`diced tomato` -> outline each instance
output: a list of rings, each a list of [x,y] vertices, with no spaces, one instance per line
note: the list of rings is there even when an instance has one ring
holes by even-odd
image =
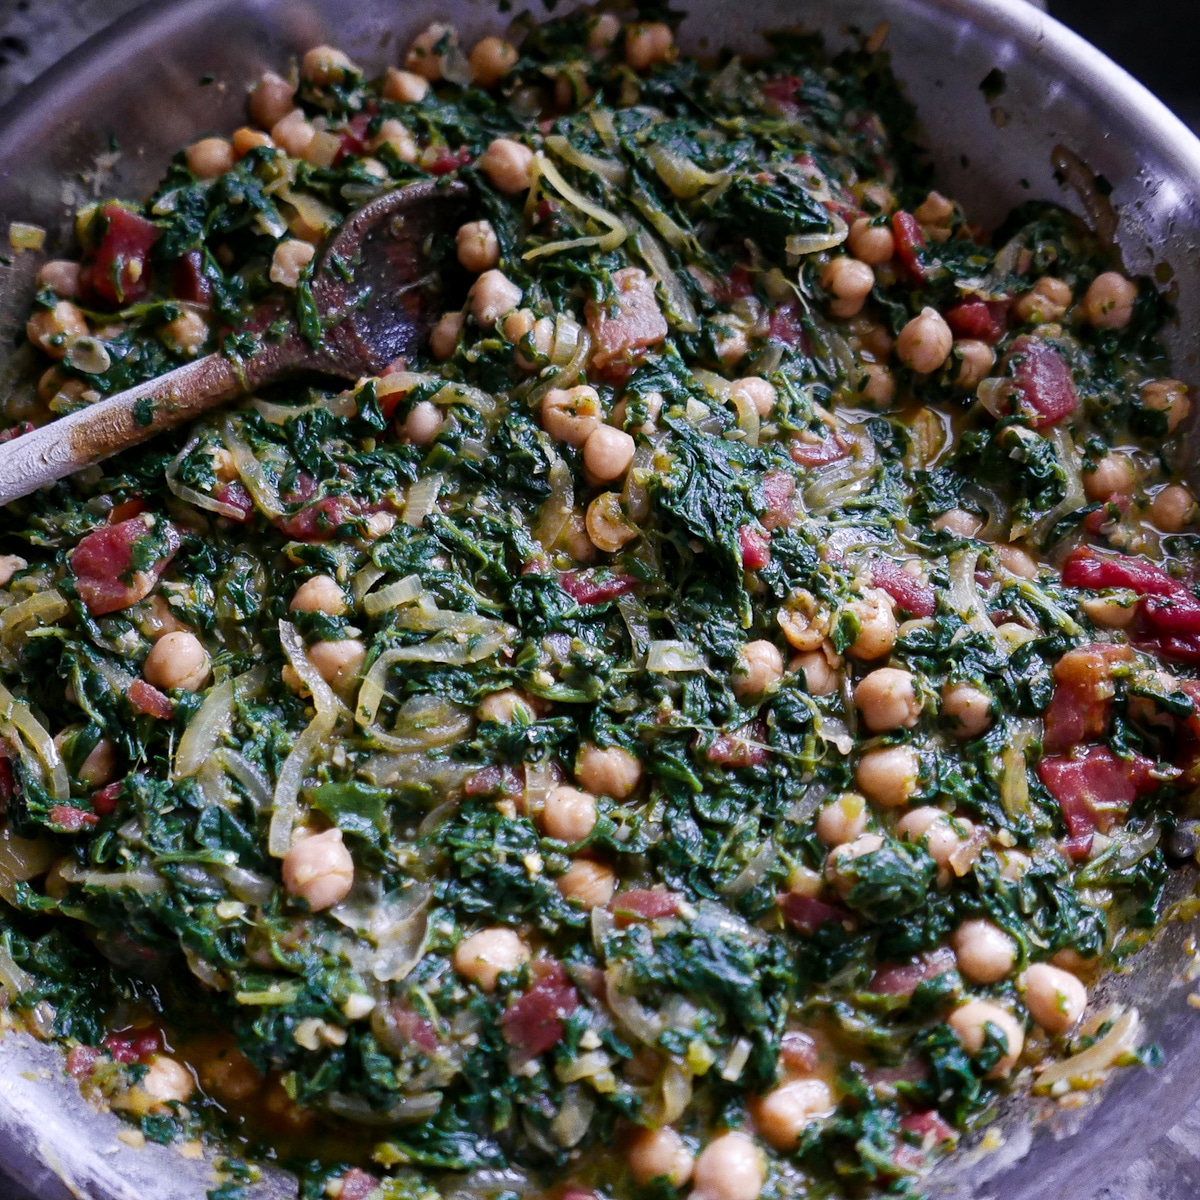
[[[1003,301],[986,301],[972,298],[954,306],[944,313],[944,318],[956,337],[979,340],[991,344],[998,342],[1006,332],[1008,304]]]
[[[96,814],[66,804],[57,804],[50,807],[47,814],[49,822],[63,831],[69,833],[74,833],[98,823],[99,818]]]
[[[81,264],[80,285],[83,295],[94,304],[103,307],[121,307],[141,300],[149,293],[151,286],[150,252],[160,232],[151,221],[113,201],[102,207],[97,218],[105,223],[105,230],[95,248],[84,256]]]
[[[676,893],[659,889],[632,889],[620,893],[611,900],[608,907],[618,927],[623,928],[639,920],[660,920],[678,915],[680,898]]]
[[[868,990],[876,994],[885,995],[911,996],[920,984],[956,969],[957,963],[954,952],[943,946],[908,963],[883,965],[877,968],[868,986]]]
[[[83,1045],[78,1045],[71,1048],[67,1055],[66,1064],[67,1073],[74,1079],[82,1079],[90,1073],[98,1061],[104,1057],[101,1048]]]
[[[115,781],[93,792],[91,798],[92,809],[100,817],[111,815],[116,809],[118,801],[123,785],[123,781]]]
[[[1098,536],[1102,535],[1106,528],[1126,513],[1130,506],[1130,497],[1122,493],[1112,493],[1101,506],[1089,513],[1084,519],[1083,526],[1086,531]]]
[[[791,299],[772,310],[769,320],[768,333],[769,338],[790,347],[800,344],[804,348],[805,334],[802,317],[802,309],[798,299]]]
[[[401,999],[392,1002],[386,1014],[387,1024],[395,1033],[400,1042],[413,1047],[425,1054],[431,1054],[438,1049],[439,1041],[436,1029],[432,1022],[412,1009]]]
[[[370,505],[358,498],[351,496],[326,496],[302,508],[289,516],[278,518],[275,523],[279,530],[287,537],[297,541],[310,542],[322,542],[331,539],[340,527],[354,520],[383,509],[386,505]]]
[[[148,509],[143,497],[135,496],[113,507],[108,514],[107,520],[109,524],[118,524],[124,521],[140,515]]]
[[[175,263],[172,276],[173,292],[177,299],[207,308],[211,306],[213,293],[211,283],[204,271],[203,254],[199,249],[193,249],[182,255]]]
[[[471,152],[465,145],[457,151],[452,151],[447,145],[439,148],[437,155],[432,161],[425,165],[425,169],[428,173],[438,176],[446,175],[471,162]]]
[[[1078,402],[1070,368],[1059,352],[1044,341],[1025,336],[1016,339],[1005,360],[1012,365],[1017,395],[1018,411],[1032,413],[1030,423],[1033,428],[1041,428],[1055,424],[1076,410]]]
[[[6,754],[0,754],[0,813],[4,813],[16,794],[16,782],[10,757]]]
[[[770,534],[751,525],[747,524],[739,527],[738,534],[742,566],[747,570],[757,570],[767,565],[770,561]]]
[[[33,431],[37,427],[31,422],[27,421],[23,421],[0,431],[0,443],[6,443]]]
[[[167,551],[144,570],[132,571],[134,550],[138,542],[150,535],[154,520],[143,514],[114,524],[102,526],[83,537],[71,554],[71,564],[79,595],[92,615],[102,615],[124,609],[148,595],[171,560],[180,542],[179,534],[169,522],[164,525]]]
[[[559,586],[571,596],[578,604],[588,606],[603,603],[629,593],[637,586],[637,580],[634,576],[623,574],[597,576],[594,572],[582,570],[562,572],[558,578]]]
[[[852,919],[851,914],[843,908],[806,896],[791,892],[777,894],[777,903],[786,922],[802,934],[811,935],[826,924],[841,924]]]
[[[932,616],[936,609],[936,593],[934,588],[908,572],[895,559],[879,558],[872,561],[872,582],[874,586],[883,590],[892,598],[900,609],[913,617],[922,618]]]
[[[214,498],[220,502],[238,510],[239,515],[225,514],[225,519],[241,524],[252,523],[255,508],[253,500],[245,486],[238,479],[220,485],[214,493]]]
[[[774,470],[766,473],[763,479],[763,489],[766,508],[759,521],[768,532],[788,527],[796,516],[796,507],[794,498],[796,487],[796,480],[788,471]]]
[[[802,1030],[793,1030],[784,1033],[781,1039],[780,1050],[780,1057],[785,1066],[795,1071],[810,1072],[817,1066],[819,1059],[819,1052],[815,1041],[812,1036]]]
[[[930,1152],[950,1143],[957,1141],[958,1134],[940,1115],[935,1109],[906,1115],[900,1122],[901,1130],[920,1138],[920,1148],[926,1152]]]
[[[614,365],[630,365],[640,360],[645,350],[660,343],[667,337],[668,327],[657,300],[654,284],[641,269],[631,267],[615,271],[611,277],[616,299],[605,303],[589,300],[585,306],[586,320],[595,345],[591,365],[601,372]]]
[[[379,1181],[372,1175],[358,1168],[351,1168],[341,1179],[341,1188],[337,1195],[339,1200],[366,1200],[380,1185]]]
[[[1075,862],[1084,861],[1090,856],[1094,842],[1094,833],[1087,833],[1082,835],[1072,836],[1059,843],[1059,848],[1065,856]]]
[[[723,304],[730,305],[734,300],[751,296],[754,291],[752,274],[747,266],[738,263],[724,277],[716,282],[716,290],[713,296]]]
[[[595,1191],[579,1187],[575,1185],[569,1185],[558,1194],[557,1200],[603,1200]]]
[[[1099,737],[1108,728],[1111,700],[1116,690],[1111,678],[1113,668],[1117,663],[1130,661],[1134,655],[1128,646],[1098,643],[1071,650],[1057,662],[1053,670],[1055,688],[1050,705],[1045,713],[1043,745],[1047,751],[1053,753]]]
[[[161,1051],[161,1037],[157,1030],[126,1030],[110,1034],[103,1039],[102,1046],[108,1050],[113,1061],[126,1064],[142,1061]]]
[[[162,720],[171,720],[174,715],[174,706],[172,701],[163,693],[139,677],[130,686],[127,694],[131,705],[137,712]]]
[[[892,218],[892,226],[897,256],[911,280],[918,283],[924,282],[928,277],[928,269],[924,260],[924,255],[927,245],[924,233],[915,216],[908,212],[902,210],[895,213]]]
[[[768,749],[764,744],[766,732],[760,721],[754,720],[728,733],[720,733],[707,748],[706,757],[711,762],[730,767],[747,767],[761,765],[768,759]]]
[[[796,464],[810,469],[831,463],[847,456],[849,450],[836,433],[828,432],[820,441],[806,441],[799,437],[793,438],[789,445],[789,453]]]
[[[525,787],[525,771],[524,766],[513,767],[506,764],[502,766],[493,765],[480,770],[467,777],[463,786],[464,793],[471,796],[492,795],[518,796],[523,794]]]
[[[500,1017],[501,1032],[506,1042],[530,1058],[545,1053],[565,1037],[565,1021],[580,1005],[579,995],[560,962],[535,963],[534,971],[538,978],[529,991],[508,1007]]]
[[[1071,756],[1051,756],[1041,759],[1037,768],[1039,776],[1058,803],[1071,838],[1085,837],[1097,831],[1105,833],[1124,817],[1130,805],[1139,793],[1153,790],[1158,785],[1150,774],[1151,760],[1136,754],[1129,760],[1118,759],[1106,746],[1091,746]]]
[[[810,107],[797,99],[797,94],[802,85],[802,80],[794,75],[775,76],[765,81],[761,86],[763,97],[767,101],[766,110],[774,116],[795,117]]]
[[[372,118],[369,113],[358,113],[349,121],[348,127],[340,133],[340,145],[334,160],[334,166],[340,165],[347,156],[360,157],[366,152],[367,128]]]

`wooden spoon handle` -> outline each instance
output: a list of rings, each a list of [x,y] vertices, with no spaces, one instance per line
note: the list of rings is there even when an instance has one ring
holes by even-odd
[[[0,505],[8,503],[213,409],[243,392],[249,384],[264,382],[261,370],[242,371],[225,356],[217,352],[61,418],[0,446]]]

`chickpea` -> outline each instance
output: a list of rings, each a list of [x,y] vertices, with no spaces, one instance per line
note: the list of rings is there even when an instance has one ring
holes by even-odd
[[[553,789],[546,798],[540,820],[541,827],[546,836],[571,844],[579,843],[589,835],[596,824],[597,816],[596,799],[593,794],[568,786],[560,786]]]
[[[383,98],[398,103],[419,103],[426,97],[430,88],[430,82],[421,75],[395,67],[389,67],[386,73],[382,91]]]
[[[51,260],[42,265],[35,278],[38,290],[47,288],[62,299],[73,299],[79,295],[80,263],[69,260]]]
[[[406,126],[400,121],[394,118],[388,118],[382,122],[377,132],[369,144],[369,149],[375,153],[388,145],[400,161],[410,164],[416,163],[419,156],[419,150],[416,140]]]
[[[978,516],[965,510],[956,508],[948,511],[937,517],[932,523],[936,530],[948,532],[959,538],[967,539],[975,537],[983,527],[983,522]]]
[[[855,880],[843,872],[844,865],[852,860],[878,851],[884,844],[884,839],[878,834],[862,834],[848,842],[834,847],[826,858],[823,871],[826,881],[835,887],[844,898],[852,889]]]
[[[202,350],[209,334],[209,325],[204,316],[193,308],[184,308],[176,317],[162,326],[159,331],[160,338],[167,347],[181,356],[194,357]]]
[[[88,335],[88,326],[84,313],[70,300],[59,300],[52,309],[36,311],[26,322],[26,333],[28,340],[53,359],[64,360],[72,338]]]
[[[343,841],[342,831],[337,827],[300,839],[289,849],[282,862],[282,876],[285,889],[291,895],[304,899],[313,913],[329,908],[340,902],[351,890],[354,880],[354,863]]]
[[[967,1002],[954,1010],[947,1022],[959,1038],[966,1052],[974,1058],[984,1048],[987,1026],[994,1026],[1003,1036],[1006,1048],[1005,1053],[988,1074],[988,1078],[997,1079],[1006,1077],[1016,1064],[1024,1046],[1024,1032],[1022,1026],[1010,1012],[994,1003],[976,1000]]]
[[[1046,963],[1038,963],[1030,966],[1022,977],[1023,998],[1033,1020],[1050,1034],[1066,1034],[1077,1024],[1087,1005],[1087,989],[1075,976],[1064,970]]]
[[[746,1133],[739,1131],[732,1131],[715,1137],[701,1152],[695,1161],[692,1196],[697,1200],[757,1200],[766,1178],[766,1168],[763,1154]]]
[[[335,691],[349,688],[358,679],[366,656],[366,648],[363,642],[354,638],[334,641],[319,641],[308,647],[307,657],[319,674]]]
[[[952,220],[955,213],[955,207],[952,201],[937,191],[931,191],[921,205],[914,210],[913,215],[922,226],[947,226]]]
[[[874,733],[881,733],[900,728],[912,728],[920,718],[921,705],[916,693],[912,674],[904,669],[884,667],[873,671],[862,679],[855,688],[854,697],[867,728]]]
[[[1032,289],[1022,294],[1013,305],[1013,313],[1020,322],[1041,324],[1059,321],[1066,315],[1074,299],[1070,286],[1063,281],[1046,275],[1036,283]]]
[[[869,751],[860,759],[856,772],[856,783],[867,797],[883,807],[898,808],[906,806],[919,787],[920,760],[916,750],[907,745],[885,747]]]
[[[340,616],[347,612],[348,606],[345,594],[335,580],[330,575],[317,575],[308,579],[298,587],[289,604],[289,611],[312,612],[320,612],[330,616]]]
[[[589,481],[594,484],[607,483],[624,476],[632,461],[635,449],[634,439],[630,434],[606,424],[600,424],[589,435],[583,447],[583,458],[585,471]]]
[[[846,653],[859,661],[873,661],[889,654],[895,643],[898,628],[890,597],[881,589],[868,589],[863,598],[852,603],[849,608],[858,621],[859,630],[854,642],[848,648]]]
[[[288,288],[297,288],[303,272],[316,255],[315,247],[310,243],[301,239],[291,238],[279,242],[274,250],[269,276],[272,282]]]
[[[435,82],[443,78],[444,55],[439,51],[439,45],[445,47],[457,44],[457,34],[453,27],[437,22],[431,24],[414,39],[407,54],[404,65],[407,70],[431,82]]]
[[[996,555],[1004,569],[1017,577],[1031,580],[1036,579],[1039,573],[1039,567],[1035,559],[1025,550],[1017,546],[1009,544],[1002,544],[995,548]]]
[[[474,934],[460,942],[453,955],[453,965],[459,974],[476,983],[486,992],[495,991],[500,975],[514,971],[531,958],[529,948],[515,932],[503,927],[491,927]]]
[[[581,748],[576,762],[575,775],[577,782],[590,793],[610,796],[617,801],[627,799],[637,789],[642,776],[642,767],[638,758],[624,749],[616,746],[604,748],[586,742]]]
[[[982,341],[971,339],[962,339],[955,342],[953,350],[961,363],[955,381],[956,386],[966,391],[973,391],[990,373],[995,363],[995,353],[991,346]]]
[[[294,89],[288,81],[277,74],[268,71],[264,73],[250,94],[247,105],[249,118],[261,129],[268,130],[295,109]]]
[[[454,355],[461,335],[464,319],[460,312],[448,312],[440,317],[430,334],[430,350],[436,360],[444,362]]]
[[[1165,379],[1147,382],[1141,389],[1141,400],[1143,407],[1151,411],[1166,413],[1168,433],[1174,433],[1191,412],[1191,402],[1186,384],[1174,379]]]
[[[518,61],[518,52],[510,43],[496,36],[487,36],[482,39],[472,48],[469,59],[473,83],[480,88],[489,89],[495,86],[511,71]]]
[[[1011,972],[1016,961],[1017,946],[1014,940],[994,922],[984,919],[974,919],[963,922],[951,936],[951,944],[956,956],[959,970],[971,982],[982,984],[996,983]]]
[[[949,356],[953,345],[953,334],[939,311],[931,307],[925,307],[920,314],[909,321],[900,332],[895,343],[896,353],[901,362],[918,374],[928,375],[941,368]]]
[[[823,807],[819,815],[815,827],[818,838],[827,846],[835,847],[853,843],[865,833],[868,816],[866,804],[862,796],[855,793],[845,793]]]
[[[1082,602],[1082,608],[1094,624],[1106,628],[1126,628],[1132,623],[1137,614],[1137,597],[1131,592],[1125,592],[1115,595],[1090,597]]]
[[[949,723],[951,731],[960,740],[972,739],[983,733],[992,723],[991,710],[993,699],[989,693],[974,685],[966,683],[957,683],[944,686],[942,693],[942,710]]]
[[[860,217],[853,222],[850,228],[847,241],[847,248],[856,259],[870,266],[880,265],[891,260],[895,251],[895,240],[892,230],[886,225],[873,224],[869,217]]]
[[[730,398],[734,400],[743,399],[749,402],[761,418],[765,419],[771,416],[777,400],[777,389],[766,380],[757,376],[747,376],[732,383],[730,389]]]
[[[532,182],[533,151],[522,143],[506,138],[499,138],[492,141],[478,161],[479,166],[498,190],[507,194],[514,194],[527,190]]]
[[[463,224],[457,231],[456,240],[457,256],[460,263],[466,270],[477,274],[495,266],[499,262],[500,250],[498,238],[490,221],[480,220]]]
[[[191,1097],[195,1089],[195,1081],[189,1069],[177,1060],[164,1054],[155,1054],[139,1084],[142,1090],[162,1106],[171,1102],[186,1103]]]
[[[1114,494],[1128,495],[1132,493],[1137,481],[1137,474],[1133,462],[1127,454],[1112,452],[1097,461],[1092,469],[1083,471],[1084,490],[1089,500],[1104,501]]]
[[[525,696],[515,689],[504,689],[488,695],[480,702],[475,711],[476,718],[481,721],[488,721],[504,725],[508,725],[518,722],[529,724],[536,719],[536,712]]]
[[[271,127],[270,134],[274,142],[292,158],[302,158],[316,137],[316,129],[306,118],[302,109],[296,108],[284,116]]]
[[[622,29],[620,18],[614,13],[602,12],[594,15],[591,21],[588,33],[588,50],[596,56],[607,54],[611,49]]]
[[[646,435],[655,432],[657,420],[663,408],[663,398],[659,392],[646,393],[643,399],[647,418],[629,431],[633,433]],[[629,401],[623,397],[614,407],[609,417],[609,423],[620,429],[625,429],[629,418]]]
[[[209,657],[202,642],[193,633],[181,631],[166,634],[154,644],[143,665],[143,675],[153,686],[166,690],[178,689],[195,692],[203,688],[210,678],[211,668]]]
[[[523,294],[521,288],[514,283],[502,272],[496,269],[489,269],[479,276],[471,291],[472,312],[479,325],[486,329],[491,329],[501,317],[513,310],[519,303]]]
[[[895,399],[897,387],[893,372],[885,365],[874,363],[863,364],[863,382],[860,390],[864,398],[877,408],[883,409],[889,407]]]
[[[1182,485],[1173,484],[1162,488],[1154,497],[1149,512],[1150,518],[1156,527],[1165,533],[1178,533],[1194,521],[1196,514],[1196,501],[1189,489]]]
[[[713,323],[713,342],[719,360],[724,367],[732,369],[745,357],[749,350],[749,341],[747,332],[743,325],[731,315],[715,316]]]
[[[781,652],[773,643],[761,639],[744,644],[740,650],[733,674],[732,684],[735,695],[741,700],[761,696],[783,676],[783,661]]]
[[[820,283],[834,298],[830,306],[831,315],[840,318],[849,318],[860,312],[875,283],[875,274],[869,265],[849,256],[840,256],[832,259],[823,269],[820,276]]]
[[[616,889],[616,874],[612,867],[592,860],[578,859],[555,882],[560,893],[566,900],[576,902],[589,909],[607,906]]]
[[[1132,318],[1134,304],[1138,294],[1137,286],[1118,272],[1105,272],[1097,277],[1090,285],[1084,297],[1083,304],[1084,315],[1094,327],[1108,329],[1120,329],[1125,327]]]
[[[625,62],[636,71],[644,71],[659,63],[669,61],[674,55],[673,33],[667,24],[660,22],[640,22],[627,25],[625,37]]]
[[[602,411],[599,394],[595,389],[586,384],[568,389],[550,389],[541,401],[540,420],[543,429],[554,439],[581,449],[601,424]]]
[[[589,504],[585,519],[587,534],[596,549],[609,553],[614,553],[638,536],[638,529],[629,522],[623,510],[620,495],[612,491],[602,493]]]
[[[26,560],[16,555],[0,555],[0,587],[7,586],[17,572],[25,569],[29,565]]]
[[[644,1187],[657,1178],[665,1178],[668,1184],[677,1188],[685,1184],[692,1175],[694,1163],[693,1156],[680,1135],[669,1126],[653,1130],[641,1130],[635,1135],[628,1148],[628,1161],[630,1172],[637,1184]]]
[[[907,812],[896,825],[897,832],[903,839],[916,843],[924,840],[927,851],[940,868],[947,868],[952,855],[969,841],[974,829],[972,823],[962,818],[952,818],[939,808],[924,806]]]
[[[443,421],[441,411],[430,400],[421,400],[411,409],[400,428],[401,437],[405,441],[417,446],[426,447],[431,445],[442,427]]]
[[[274,142],[267,133],[245,126],[236,130],[231,139],[235,157],[240,160],[254,149],[262,147],[274,148]]]
[[[100,738],[81,764],[77,773],[77,778],[84,788],[91,790],[100,788],[113,781],[117,772],[117,754],[115,744],[107,738]]]
[[[840,673],[820,649],[799,654],[792,658],[788,666],[789,673],[803,672],[806,686],[812,696],[822,696],[829,695],[836,691],[840,685]]]
[[[780,1151],[795,1150],[805,1127],[833,1112],[834,1102],[829,1086],[818,1078],[805,1078],[785,1083],[769,1092],[755,1105],[755,1116],[760,1133],[771,1146]]]
[[[348,74],[356,73],[357,69],[354,63],[344,52],[327,45],[319,45],[309,49],[303,56],[300,68],[300,75],[302,79],[319,87],[343,82]]]

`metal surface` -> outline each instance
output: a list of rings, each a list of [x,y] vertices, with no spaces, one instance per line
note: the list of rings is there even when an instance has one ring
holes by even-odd
[[[801,21],[839,41],[847,24],[869,29],[886,17],[898,73],[917,104],[943,189],[962,199],[977,221],[997,220],[1013,204],[1032,196],[1075,202],[1056,184],[1049,156],[1061,142],[1113,183],[1126,264],[1137,272],[1165,263],[1178,290],[1179,321],[1168,331],[1176,374],[1199,379],[1200,282],[1193,259],[1200,234],[1200,143],[1153,97],[1095,50],[1042,14],[1013,0],[765,0],[737,7],[718,0],[684,0],[690,12],[681,36],[688,48],[762,47],[752,31]],[[148,190],[175,149],[199,134],[227,128],[240,116],[246,84],[260,71],[321,40],[332,40],[372,69],[397,61],[408,39],[432,17],[454,19],[468,40],[502,25],[492,4],[467,0],[271,0],[185,0],[140,11],[76,53],[0,115],[0,220],[35,220],[65,238],[70,205],[95,194],[141,195]],[[1200,1122],[1188,1118],[1200,1096],[1200,1019],[1177,981],[1185,930],[1177,926],[1104,990],[1140,1005],[1151,1036],[1167,1050],[1165,1069],[1124,1071],[1083,1113],[1046,1108],[1017,1099],[1002,1112],[999,1126],[1007,1151],[978,1158],[969,1148],[939,1171],[931,1186],[937,1198],[1055,1200],[1192,1198],[1200,1193],[1200,1170],[1153,1183],[1153,1160],[1180,1161],[1161,1142],[1172,1126],[1175,1142],[1195,1142]],[[212,1184],[212,1163],[186,1160],[171,1148],[151,1146],[135,1151],[116,1140],[122,1125],[113,1116],[93,1113],[64,1077],[59,1052],[12,1034],[0,1040],[0,1162],[47,1200],[71,1196],[198,1200]],[[992,105],[985,101],[977,85],[997,65],[1007,73],[1007,90]],[[16,311],[23,274],[20,260],[0,286],[0,306]],[[271,1176],[263,1193],[287,1194],[287,1178]],[[111,133],[119,137],[120,157],[105,156]]]

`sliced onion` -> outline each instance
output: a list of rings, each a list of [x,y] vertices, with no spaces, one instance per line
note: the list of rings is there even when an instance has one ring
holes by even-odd
[[[275,891],[275,884],[270,878],[239,866],[225,865],[215,868],[217,873],[223,877],[235,898],[247,904],[262,906],[270,901]]]
[[[367,615],[374,617],[417,599],[424,590],[420,576],[414,574],[407,576],[400,580],[366,596],[361,603]]]
[[[979,550],[965,549],[951,554],[949,566],[950,586],[948,596],[949,602],[956,612],[967,621],[971,628],[984,635],[1003,653],[1004,647],[988,614],[975,579],[975,574],[979,556]]]
[[[1002,803],[1010,816],[1019,817],[1030,811],[1027,750],[1039,735],[1039,721],[1034,718],[1013,718],[1008,721],[1006,743],[1001,755],[1001,768],[1000,791]]]
[[[32,747],[44,769],[47,787],[55,801],[65,801],[70,795],[70,785],[67,771],[51,735],[34,717],[26,704],[18,700],[0,683],[0,722],[7,722],[20,732],[26,742]]]
[[[673,1124],[686,1112],[691,1102],[693,1091],[692,1074],[674,1061],[668,1061],[661,1076],[660,1086],[659,1107],[656,1113],[657,1123],[661,1125]]]
[[[424,1121],[436,1114],[442,1105],[442,1093],[434,1091],[410,1096],[403,1096],[395,1101],[385,1110],[374,1110],[362,1096],[330,1092],[324,1102],[324,1106],[332,1113],[360,1125],[382,1128]]]
[[[273,519],[283,515],[283,506],[276,487],[268,481],[262,466],[247,443],[238,434],[231,419],[227,417],[223,423],[222,430],[223,440],[232,457],[240,478],[258,507],[267,517]]]
[[[570,362],[576,353],[580,341],[581,327],[579,323],[565,314],[559,312],[555,319],[555,333],[550,358],[555,365],[563,366]]]
[[[550,1132],[558,1146],[568,1149],[578,1144],[586,1135],[595,1111],[595,1102],[590,1095],[577,1086],[568,1086],[565,1090],[561,1109],[551,1121],[549,1127]]]
[[[314,230],[324,233],[329,233],[341,222],[336,210],[311,194],[303,192],[297,192],[286,186],[279,189],[277,194],[280,199],[291,205],[305,225]]]
[[[849,230],[847,223],[836,213],[830,211],[829,216],[832,226],[831,231],[825,232],[789,235],[785,241],[785,250],[789,256],[800,257],[831,249],[839,245],[847,239]]]
[[[658,640],[650,642],[647,650],[646,671],[663,674],[682,673],[707,670],[708,666],[707,658],[703,651],[690,642],[674,640]]]
[[[355,574],[352,579],[352,595],[356,605],[361,604],[367,594],[375,584],[387,574],[385,570],[373,563],[368,563]]]
[[[587,109],[588,115],[595,130],[607,149],[614,153],[618,152],[620,143],[612,113],[608,108],[592,106]]]
[[[185,729],[177,748],[173,775],[178,779],[194,776],[208,762],[222,737],[232,726],[235,698],[235,681],[231,678],[209,689],[204,701]]]
[[[662,286],[666,301],[666,314],[671,323],[684,332],[694,332],[698,327],[698,318],[694,307],[676,272],[671,267],[662,248],[650,232],[635,222],[630,222],[630,229],[638,252],[649,268],[651,273]]]
[[[658,175],[676,197],[687,199],[693,198],[706,189],[728,180],[728,172],[708,172],[691,160],[672,151],[660,144],[652,144],[646,149],[646,154]]]
[[[530,407],[535,407],[545,393],[552,389],[569,388],[586,373],[592,346],[591,336],[586,329],[580,328],[574,353],[570,359],[558,372],[554,372],[539,380],[538,384],[528,393],[527,400]]]
[[[1034,540],[1040,542],[1050,533],[1061,518],[1087,505],[1087,498],[1082,479],[1082,460],[1069,429],[1062,425],[1054,425],[1047,430],[1046,436],[1053,444],[1059,462],[1067,477],[1066,493],[1061,501],[1034,524],[1031,531]]]
[[[627,594],[618,598],[616,603],[630,639],[634,661],[643,661],[651,641],[650,616],[645,603],[637,597]]]
[[[559,455],[551,450],[552,458],[549,472],[550,494],[543,503],[531,532],[533,537],[544,549],[549,550],[555,545],[567,526],[574,511],[574,485],[570,469]]]
[[[547,760],[534,761],[525,765],[524,798],[524,808],[527,816],[535,817],[542,812],[547,797],[552,790],[562,782],[560,774],[551,761]]]
[[[523,260],[528,261],[566,250],[576,250],[593,246],[602,252],[607,253],[623,243],[627,236],[626,228],[619,217],[595,204],[569,185],[553,163],[539,151],[534,160],[535,173],[550,184],[564,201],[608,230],[605,234],[557,241],[529,250],[522,256]]]
[[[560,135],[552,135],[545,139],[545,146],[559,158],[582,170],[598,176],[610,184],[618,186],[625,184],[629,171],[624,164],[615,160],[602,158],[577,149],[567,138]]]
[[[648,1012],[632,992],[626,993],[621,989],[629,982],[629,972],[626,964],[618,964],[606,969],[606,994],[609,1008],[620,1025],[633,1036],[647,1045],[654,1045],[667,1025],[661,1014]]]
[[[8,995],[10,1003],[14,1002],[17,996],[30,990],[34,985],[34,979],[22,968],[16,962],[1,940],[0,942],[0,985]],[[55,1010],[47,1001],[40,1001],[28,1009],[28,1019],[39,1037],[46,1039],[54,1037],[54,1026]]]
[[[223,516],[240,519],[244,515],[242,510],[179,482],[178,473],[183,460],[195,449],[199,442],[199,437],[191,439],[167,467],[165,473],[165,480],[169,489],[181,500],[199,509],[215,512]]]
[[[15,632],[27,625],[35,624],[42,626],[53,623],[70,611],[70,604],[56,588],[32,595],[26,599],[10,605],[0,613],[0,636],[7,642]]]
[[[262,811],[268,808],[271,802],[271,788],[265,776],[239,752],[226,746],[216,751],[216,755],[224,768],[243,788],[255,808]]]
[[[753,1047],[752,1041],[744,1037],[740,1037],[735,1040],[725,1063],[720,1072],[721,1078],[729,1082],[735,1082],[740,1079],[751,1054]]]
[[[437,499],[443,483],[442,474],[435,473],[419,479],[409,487],[404,512],[404,522],[415,529],[422,526],[426,517],[436,510]]]
[[[84,872],[75,877],[85,887],[104,890],[128,890],[140,895],[156,894],[167,889],[167,882],[161,875],[147,867],[115,872]]]
[[[695,256],[699,253],[699,247],[693,234],[681,226],[657,204],[653,197],[642,188],[636,186],[632,191],[630,197],[633,206],[654,229],[664,241],[678,251]]]
[[[1114,1066],[1124,1057],[1137,1049],[1141,1026],[1141,1020],[1137,1009],[1131,1008],[1117,1017],[1109,1031],[1088,1048],[1064,1060],[1052,1063],[1040,1072],[1034,1090],[1041,1092],[1064,1080],[1087,1087],[1097,1074]]]
[[[257,397],[249,400],[249,406],[259,413],[270,424],[281,425],[297,416],[315,410],[318,406],[315,402],[302,404],[284,404],[267,401]]]
[[[739,874],[721,890],[726,895],[739,896],[761,883],[767,876],[779,857],[778,848],[773,838],[768,837]]]
[[[29,881],[46,873],[53,864],[56,856],[50,844],[42,839],[29,839],[16,835],[8,825],[0,827],[0,896],[11,904],[17,904],[15,883]]]

